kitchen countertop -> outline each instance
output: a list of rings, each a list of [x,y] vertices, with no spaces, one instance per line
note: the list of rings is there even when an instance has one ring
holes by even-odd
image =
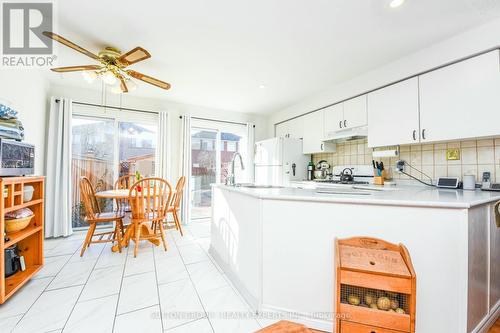
[[[294,188],[290,187],[276,188],[258,188],[236,187],[217,184],[216,186],[226,190],[239,193],[261,199],[276,200],[307,201],[359,204],[399,206],[424,207],[467,209],[476,206],[498,201],[500,200],[500,192],[481,191],[481,190],[470,191],[424,187],[425,186],[395,185],[380,186],[370,185],[365,185],[364,188],[381,189],[381,191],[368,191],[371,195],[341,194],[333,194],[317,193],[318,188],[352,191],[353,187],[348,185],[334,186],[325,186],[318,184],[316,189],[310,188]]]

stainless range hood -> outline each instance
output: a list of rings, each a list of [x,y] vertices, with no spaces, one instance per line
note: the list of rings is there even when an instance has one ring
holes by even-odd
[[[327,133],[327,137],[322,141],[326,142],[330,142],[341,143],[347,141],[362,139],[366,139],[368,132],[368,126],[360,126],[362,127],[357,127],[340,131],[336,131]]]

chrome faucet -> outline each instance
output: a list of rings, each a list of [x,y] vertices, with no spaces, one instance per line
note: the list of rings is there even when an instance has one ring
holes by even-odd
[[[232,158],[231,163],[231,174],[227,177],[226,181],[226,185],[233,186],[237,185],[236,184],[235,179],[235,163],[236,157],[239,157],[241,168],[243,170],[245,169],[244,166],[241,154],[239,152],[235,152]]]

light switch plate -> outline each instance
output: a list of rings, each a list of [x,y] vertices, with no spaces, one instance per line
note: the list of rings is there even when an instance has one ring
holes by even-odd
[[[446,149],[446,159],[449,160],[460,160],[460,150],[457,148]]]

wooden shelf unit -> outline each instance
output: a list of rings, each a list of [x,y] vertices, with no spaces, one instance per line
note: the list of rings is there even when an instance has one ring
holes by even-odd
[[[416,291],[416,275],[408,252],[405,246],[401,244],[396,245],[376,238],[358,237],[344,239],[336,239],[335,244],[336,289],[335,302],[336,322],[335,333],[393,333],[415,333]],[[377,305],[373,309],[369,305]],[[379,303],[382,298],[384,303]],[[398,313],[396,309],[402,312]]]
[[[6,243],[4,237],[0,237],[0,304],[2,304],[28,281],[33,276],[42,268],[44,261],[43,253],[44,229],[44,177],[32,176],[28,177],[0,177],[0,185],[3,200],[0,200],[0,229],[3,235],[5,228],[5,213],[14,211],[23,208],[30,208],[35,215],[26,228],[17,232],[10,233],[5,236],[9,239]],[[4,250],[14,244],[18,244],[19,254],[25,257],[26,271],[20,271],[5,279],[5,267]],[[33,197],[31,201],[27,202],[23,201],[24,186],[31,185],[34,189]]]

